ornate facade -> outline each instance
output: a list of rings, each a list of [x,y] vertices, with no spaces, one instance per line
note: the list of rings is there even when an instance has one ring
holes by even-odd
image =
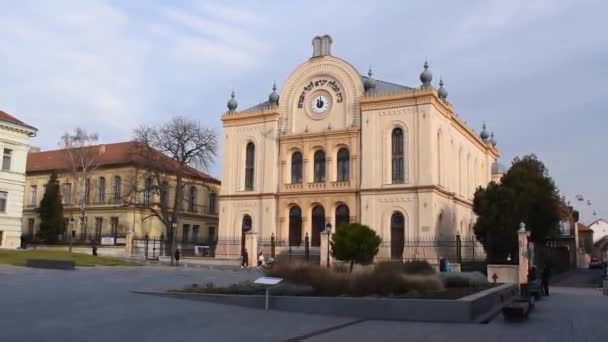
[[[259,238],[266,239],[273,235],[278,239],[298,247],[308,234],[313,249],[318,246],[320,233],[330,224],[333,228],[345,222],[360,222],[373,228],[392,247],[380,252],[395,257],[403,254],[403,241],[408,237],[431,237],[439,235],[472,235],[472,199],[476,187],[485,185],[504,170],[496,162],[499,156],[494,139],[484,129],[478,137],[455,113],[442,82],[437,90],[431,85],[432,75],[426,63],[420,78],[423,83],[418,87],[408,87],[374,79],[370,69],[368,76],[363,76],[348,62],[331,55],[331,36],[313,38],[313,56],[298,67],[286,80],[279,95],[275,86],[267,101],[246,110],[238,111],[234,91],[223,116],[225,153],[220,198],[220,222],[218,254],[237,254],[221,242],[241,237],[246,232],[255,232]]]

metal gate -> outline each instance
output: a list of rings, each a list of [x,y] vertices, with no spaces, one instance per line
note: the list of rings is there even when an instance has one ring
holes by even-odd
[[[146,236],[142,239],[133,239],[133,246],[132,250],[133,255],[138,256],[143,256],[147,260],[158,260],[160,255],[161,256],[165,254],[165,242],[163,236],[159,238],[150,238]]]

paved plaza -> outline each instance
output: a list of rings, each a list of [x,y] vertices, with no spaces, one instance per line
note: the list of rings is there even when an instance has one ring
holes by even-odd
[[[257,271],[219,271],[204,269],[159,267],[81,268],[74,272],[32,269],[0,265],[0,341],[226,341],[286,341],[290,340],[323,341],[468,341],[608,341],[608,326],[604,321],[608,306],[608,297],[603,297],[597,288],[555,287],[553,295],[539,303],[528,321],[523,323],[505,323],[500,315],[487,325],[367,321],[359,322],[352,318],[331,317],[257,310],[192,301],[135,294],[131,290],[164,290],[194,283],[207,283],[226,284],[259,277]],[[564,279],[567,284],[578,283],[569,279]]]

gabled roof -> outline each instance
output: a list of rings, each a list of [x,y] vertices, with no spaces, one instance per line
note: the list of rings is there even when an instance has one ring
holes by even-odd
[[[601,218],[599,219],[598,219],[594,221],[590,224],[588,226],[590,227],[601,222],[603,222],[607,224],[608,224],[608,221],[604,220],[606,219]]]
[[[28,129],[35,131],[37,131],[38,130],[34,127],[29,125],[18,119],[12,115],[0,110],[0,121],[3,121],[22,126]]]
[[[99,152],[97,163],[98,167],[125,166],[135,166],[144,167],[147,161],[137,152],[141,150],[141,145],[136,142],[122,142],[118,143],[97,145],[89,147],[92,149],[97,149]],[[26,173],[58,171],[65,170],[69,168],[67,163],[64,149],[28,153],[26,169]],[[188,166],[186,169],[186,175],[195,178],[214,183],[220,184],[219,180],[197,169]],[[174,160],[157,151],[153,151],[157,154],[156,160],[168,163],[176,163]]]

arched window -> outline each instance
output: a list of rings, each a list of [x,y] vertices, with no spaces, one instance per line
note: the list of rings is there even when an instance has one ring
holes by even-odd
[[[212,214],[216,214],[216,210],[217,194],[214,192],[210,192],[209,195],[209,213]]]
[[[337,181],[348,181],[350,177],[349,152],[347,148],[341,148],[337,154]]]
[[[144,191],[144,204],[147,206],[151,204],[152,194],[152,178],[148,178],[145,180]]]
[[[344,224],[348,224],[350,220],[350,212],[348,206],[341,204],[336,208],[335,217],[335,224],[336,228],[337,228]]]
[[[246,147],[245,173],[245,190],[249,190],[249,191],[253,190],[254,178],[255,151],[255,145],[251,142],[249,142]]]
[[[191,212],[196,212],[197,200],[197,190],[195,186],[191,186],[189,190],[188,199],[188,210]]]
[[[297,206],[292,206],[289,211],[289,246],[298,246],[301,244],[302,232],[302,220],[301,209]]]
[[[394,212],[391,217],[391,259],[395,259],[402,260],[405,240],[405,219],[403,214],[399,212]]]
[[[391,145],[392,167],[392,183],[397,184],[404,183],[404,139],[403,130],[400,128],[396,128],[392,130]]]
[[[297,184],[302,183],[302,170],[303,164],[302,153],[298,151],[299,152],[295,152],[292,154],[291,163],[291,183],[293,184]]]
[[[437,181],[438,185],[443,185],[443,182],[441,169],[442,165],[441,166],[442,156],[441,157],[442,150],[441,133],[440,130],[437,134],[437,147],[436,153]]]
[[[314,182],[325,182],[326,174],[326,156],[324,151],[323,150],[319,150],[315,152],[314,157]]]
[[[112,198],[114,203],[119,203],[121,200],[121,177],[119,176],[114,176],[113,179],[113,187],[112,192],[113,190],[113,196]]]
[[[320,233],[325,230],[325,212],[323,206],[317,204],[312,210],[312,227],[311,246],[320,246]]]
[[[105,177],[101,177],[99,178],[98,191],[98,202],[101,203],[105,202],[105,190],[106,192],[105,185]]]

